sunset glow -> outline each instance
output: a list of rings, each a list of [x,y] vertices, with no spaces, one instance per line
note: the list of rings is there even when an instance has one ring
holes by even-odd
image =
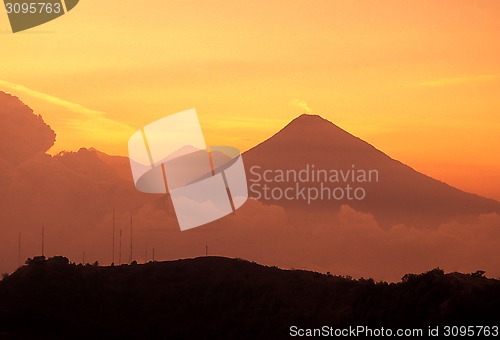
[[[273,3],[268,1],[176,1],[147,3],[86,0],[66,16],[29,31],[10,34],[6,14],[0,10],[0,37],[3,47],[0,56],[0,90],[20,97],[57,132],[57,141],[50,153],[92,147],[110,154],[127,155],[127,139],[133,132],[148,123],[166,115],[194,107],[198,112],[207,145],[232,145],[244,151],[263,141],[301,113],[316,113],[419,171],[462,189],[500,200],[500,142],[500,65],[498,58],[500,51],[500,3],[495,1],[472,2],[328,1],[294,1]]]

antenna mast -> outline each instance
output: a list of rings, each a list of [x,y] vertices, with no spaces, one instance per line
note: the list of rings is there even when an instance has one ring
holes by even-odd
[[[21,265],[21,232],[19,232],[19,236],[18,253],[18,267],[22,266]]]
[[[121,264],[121,260],[122,244],[122,230],[120,227],[119,240],[119,264]]]
[[[42,256],[44,256],[44,226],[42,226]]]
[[[133,255],[133,234],[132,236],[133,228],[132,219],[132,215],[131,213],[130,222],[130,254],[129,263],[133,262],[132,261]]]
[[[114,266],[115,258],[115,208],[113,208],[113,229],[112,234],[113,232],[112,239],[112,263]]]

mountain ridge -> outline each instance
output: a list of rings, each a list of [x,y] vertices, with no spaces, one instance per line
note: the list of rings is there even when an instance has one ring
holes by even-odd
[[[303,114],[292,121],[271,137],[245,152],[243,157],[247,172],[247,179],[252,182],[251,169],[255,166],[271,170],[293,170],[298,171],[312,165],[319,169],[349,169],[355,167],[359,169],[376,169],[380,174],[380,181],[376,183],[365,183],[367,198],[361,201],[318,201],[312,204],[301,202],[291,202],[284,199],[261,201],[282,206],[289,211],[304,209],[311,211],[330,209],[338,210],[341,204],[348,204],[357,210],[373,214],[383,225],[390,226],[400,223],[411,225],[425,225],[434,226],[460,216],[474,215],[479,213],[500,212],[500,202],[458,189],[446,183],[419,172],[407,165],[391,157],[360,138],[353,135],[320,116]],[[274,183],[274,187],[284,190],[289,183]],[[335,188],[334,184],[328,183],[329,188]],[[261,179],[259,185],[265,185]]]
[[[500,215],[479,212],[466,220],[460,219],[461,207],[453,204],[443,208],[440,200],[433,197],[430,206],[420,184],[427,184],[425,175],[389,182],[390,191],[368,186],[365,205],[352,202],[315,201],[311,205],[295,202],[258,201],[250,199],[237,211],[219,220],[188,232],[180,232],[172,201],[161,194],[143,194],[134,187],[128,157],[111,156],[91,148],[62,153],[52,156],[46,154],[41,147],[23,155],[21,164],[0,158],[0,200],[3,230],[0,234],[0,273],[15,271],[21,259],[37,255],[40,248],[41,230],[45,227],[45,254],[63,254],[74,260],[83,257],[105,263],[117,262],[132,255],[119,256],[117,248],[112,252],[112,242],[118,245],[123,233],[123,243],[129,245],[132,219],[135,259],[151,256],[152,248],[156,250],[156,259],[170,259],[192,257],[205,252],[207,247],[213,254],[250,259],[269,265],[278,265],[284,268],[301,268],[389,280],[395,280],[408,271],[419,272],[430,264],[453,270],[470,271],[477,266],[497,275],[500,258],[497,251],[500,231],[497,227]],[[288,137],[278,152],[272,146],[269,153],[261,152],[262,144],[275,143],[266,141],[242,157],[250,177],[249,166],[257,164],[277,168],[297,170],[314,161],[318,168],[351,169],[352,157],[362,157],[356,166],[361,169],[387,164],[387,168],[379,168],[382,182],[403,167],[411,175],[416,172],[393,160],[337,127],[331,134],[332,124],[319,117],[303,116],[295,122],[296,130],[282,132]],[[36,132],[39,127],[42,133],[34,137],[51,146],[53,137],[43,120],[37,118],[32,121]],[[0,116],[5,119],[22,112],[33,114],[21,101],[10,98],[13,105]],[[327,144],[339,142],[336,134],[347,140],[347,146],[358,145],[363,152],[348,152],[353,148]],[[317,133],[313,125],[323,126],[324,133]],[[23,130],[20,124],[13,132],[22,136]],[[305,132],[302,126],[310,124],[312,133]],[[10,143],[11,152],[16,150],[17,143]],[[303,146],[311,135],[312,145]],[[382,163],[372,162],[382,157]],[[446,184],[439,189],[446,191]]]
[[[178,338],[191,337],[228,339],[241,338],[288,338],[291,326],[313,328],[325,325],[341,328],[357,325],[390,328],[412,327],[421,328],[459,324],[494,324],[500,317],[500,280],[484,278],[484,272],[480,271],[470,274],[446,273],[438,268],[419,274],[406,274],[399,283],[376,282],[372,279],[355,279],[301,270],[284,270],[239,259],[209,256],[172,261],[104,267],[69,263],[67,258],[58,256],[47,260],[41,257],[27,260],[27,264],[0,282],[0,334],[11,337],[90,338],[98,334],[102,337],[123,337],[130,338],[161,337]]]

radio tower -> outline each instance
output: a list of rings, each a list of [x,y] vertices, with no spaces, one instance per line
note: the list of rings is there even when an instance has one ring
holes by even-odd
[[[129,263],[133,262],[132,261],[133,255],[133,239],[132,234],[133,230],[132,219],[132,215],[131,213],[130,222],[130,252]]]
[[[115,258],[115,208],[113,208],[113,219],[112,242],[112,263],[114,266]]]
[[[18,267],[22,266],[21,265],[21,232],[19,232],[19,236],[18,253]]]
[[[119,240],[119,263],[121,266],[121,260],[122,244],[122,230],[120,227]]]
[[[42,226],[42,256],[44,256],[44,226]]]

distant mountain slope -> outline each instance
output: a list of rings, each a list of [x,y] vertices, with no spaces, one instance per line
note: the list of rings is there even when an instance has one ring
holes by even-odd
[[[303,200],[270,200],[271,203],[280,205],[292,212],[305,209],[309,212],[337,211],[341,204],[348,204],[357,210],[372,213],[383,224],[388,226],[400,223],[422,227],[426,225],[431,226],[461,216],[492,212],[500,212],[500,202],[462,191],[418,172],[396,160],[391,158],[371,145],[343,130],[334,124],[316,115],[308,115],[304,114],[295,119],[272,137],[244,153],[244,160],[249,180],[253,179],[250,169],[255,166],[271,170],[294,170],[299,171],[307,167],[328,170],[368,170],[373,169],[378,171],[378,182],[364,183],[347,182],[353,187],[360,186],[366,190],[366,197],[361,200],[317,200],[309,204]],[[283,188],[291,185],[287,183],[273,183],[268,185]],[[328,187],[344,186],[344,183],[327,183]],[[320,186],[316,183],[306,183],[305,186]],[[253,175],[254,181],[258,177]]]
[[[305,271],[283,270],[235,259],[207,257],[141,265],[126,265],[115,267],[100,267],[69,264],[65,258],[58,257],[47,260],[36,259],[0,282],[0,336],[20,336],[70,338],[115,338],[123,337],[136,339],[155,338],[281,339],[289,337],[289,327],[293,325],[308,328],[326,325],[338,328],[360,325],[385,328],[418,327],[426,330],[428,326],[447,325],[497,325],[500,318],[500,281],[483,278],[480,273],[474,276],[455,273],[446,275],[438,269],[419,275],[408,275],[398,284],[375,283],[371,280],[355,280]]]
[[[43,228],[45,255],[63,254],[73,261],[98,261],[104,264],[129,262],[133,259],[150,259],[153,249],[157,259],[172,259],[193,257],[205,254],[207,245],[211,254],[250,259],[267,265],[335,272],[356,277],[365,276],[392,281],[397,280],[407,271],[419,272],[429,267],[439,266],[448,270],[470,271],[479,267],[499,277],[500,214],[483,214],[467,220],[460,220],[458,215],[478,211],[488,211],[499,203],[459,191],[412,170],[318,116],[301,116],[273,137],[246,153],[242,158],[248,170],[256,164],[273,169],[300,169],[311,162],[318,168],[350,168],[354,159],[358,169],[371,168],[374,164],[380,168],[380,182],[366,187],[367,199],[360,202],[315,201],[310,206],[301,201],[248,201],[234,213],[214,222],[187,232],[180,231],[171,199],[162,195],[140,193],[134,186],[128,158],[108,155],[91,148],[51,156],[44,152],[54,143],[55,135],[49,126],[18,98],[0,92],[0,128],[4,128],[5,145],[0,150],[0,230],[0,273],[14,271],[24,259],[40,254]],[[450,218],[457,220],[428,229],[433,224]],[[453,204],[437,198],[456,197]],[[412,228],[412,221],[419,229]],[[408,225],[394,225],[403,222]]]

